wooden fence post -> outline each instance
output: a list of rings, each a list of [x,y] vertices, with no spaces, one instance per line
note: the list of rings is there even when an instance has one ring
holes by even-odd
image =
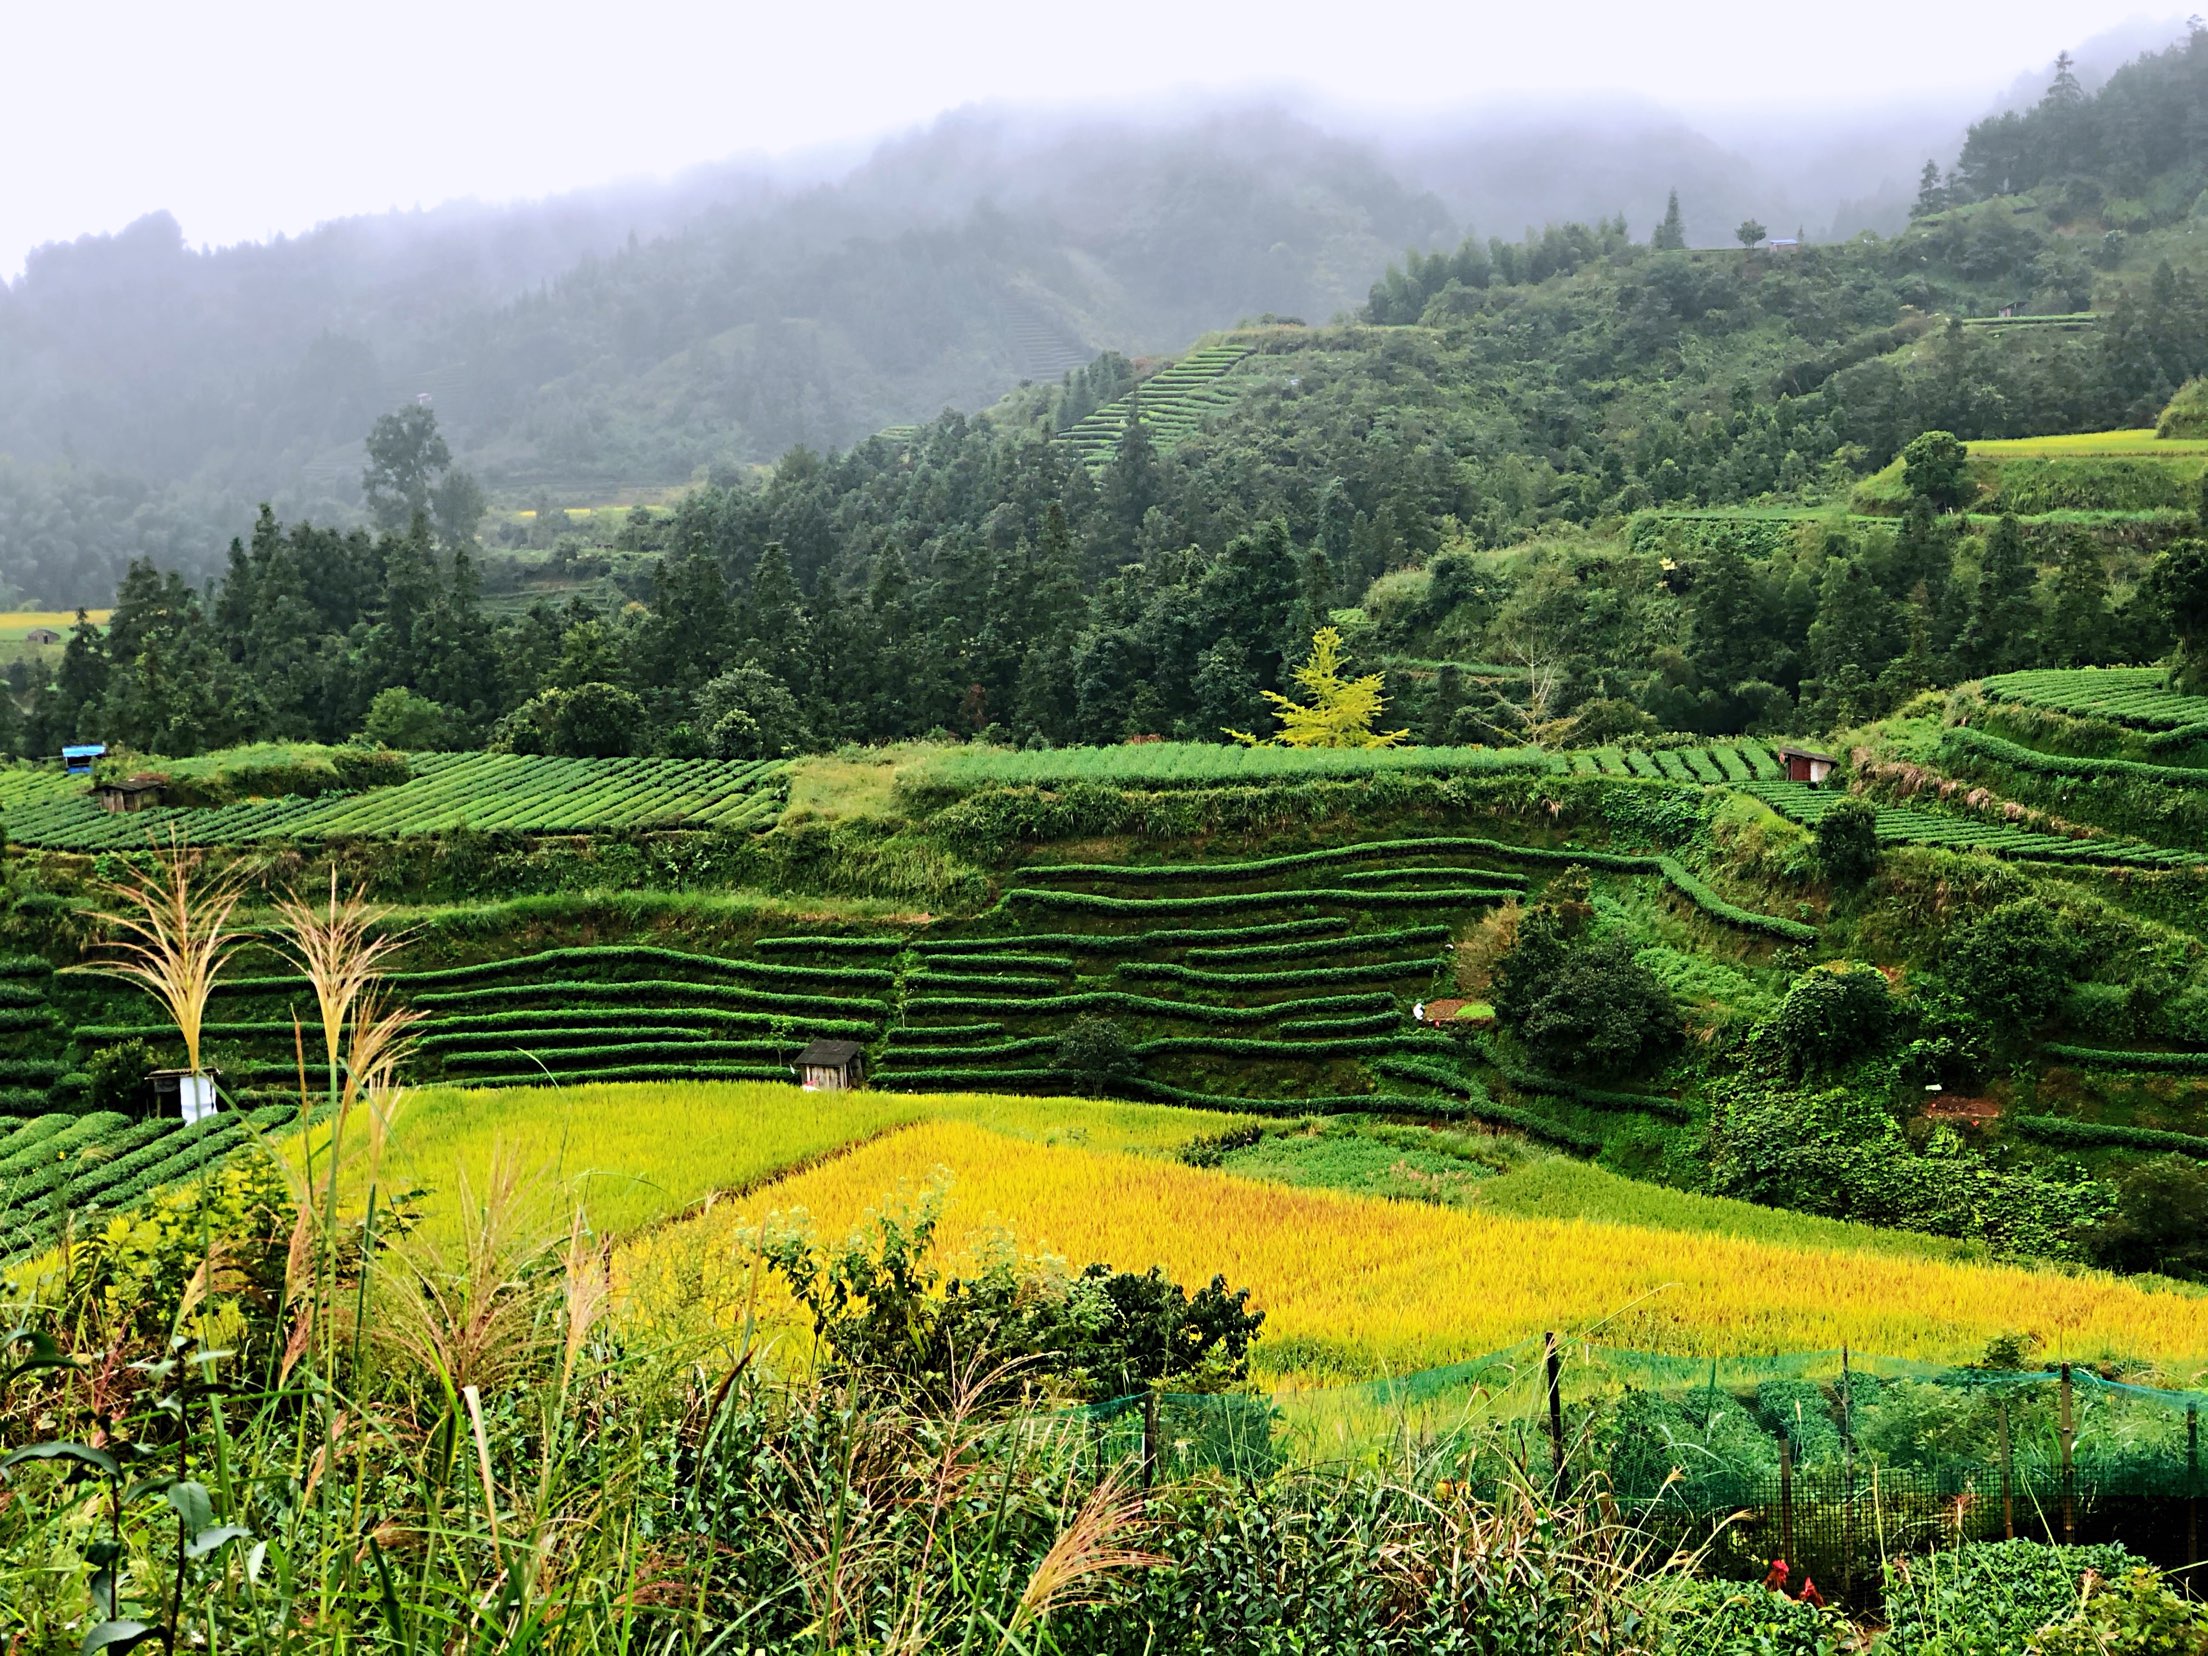
[[[2065,1545],[2074,1544],[2076,1523],[2074,1465],[2074,1425],[2072,1371],[2070,1363],[2063,1362],[2059,1371],[2059,1440],[2061,1463],[2061,1484],[2063,1541]]]
[[[1852,1427],[1852,1380],[1849,1348],[1842,1347],[1842,1367],[1840,1408],[1844,1455],[1843,1528],[1844,1543],[1842,1589],[1844,1597],[1853,1597],[1856,1555],[1856,1510],[1854,1445]]]
[[[1780,1556],[1792,1564],[1796,1558],[1794,1542],[1794,1499],[1793,1488],[1794,1454],[1791,1438],[1782,1427],[1779,1445],[1781,1541]]]
[[[1158,1390],[1154,1385],[1144,1391],[1143,1409],[1142,1487],[1147,1490],[1154,1486],[1158,1446],[1159,1422]]]
[[[1999,1401],[1999,1469],[2005,1540],[2015,1540],[2012,1446],[2008,1398],[2004,1392]]]
[[[1552,1331],[1545,1335],[1545,1360],[1549,1425],[1551,1438],[1555,1493],[1560,1497],[1563,1491],[1565,1474],[1565,1451],[1561,1402],[1561,1363],[1557,1335]]]
[[[2199,1562],[2199,1413],[2197,1404],[2187,1404],[2187,1569]]]

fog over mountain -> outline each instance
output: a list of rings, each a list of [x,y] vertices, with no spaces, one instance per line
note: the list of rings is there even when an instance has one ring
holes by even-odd
[[[1691,243],[1725,244],[1744,217],[1825,240],[1901,226],[1924,158],[1951,159],[1976,108],[1925,95],[1862,105],[1795,103],[1776,85],[1687,114],[1656,98],[1531,96],[1446,110],[1383,112],[1306,93],[1137,99],[1115,107],[975,104],[874,143],[723,160],[679,173],[505,205],[472,203],[341,219],[296,236],[199,251],[189,223],[155,212],[118,231],[36,248],[0,294],[0,484],[22,492],[58,468],[103,479],[109,508],[149,525],[137,545],[203,565],[180,545],[263,499],[329,519],[357,511],[360,436],[379,412],[427,393],[455,447],[495,494],[552,488],[579,499],[616,488],[669,485],[766,461],[794,445],[844,446],[888,424],[986,404],[1024,380],[1053,378],[1104,350],[1170,352],[1208,330],[1267,313],[1321,321],[1352,308],[1404,248],[1618,214],[1644,238],[1676,188]],[[2078,50],[2088,81],[2179,31],[2176,24],[2131,24]],[[2016,81],[2014,101],[2036,96],[2043,68]]]

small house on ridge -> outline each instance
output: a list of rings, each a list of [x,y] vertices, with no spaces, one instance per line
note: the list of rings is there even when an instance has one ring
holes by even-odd
[[[1784,767],[1788,780],[1807,783],[1814,786],[1824,782],[1838,763],[1834,756],[1813,750],[1790,746],[1778,746],[1773,749],[1774,755]]]
[[[32,627],[24,635],[24,643],[28,645],[41,646],[58,644],[61,640],[61,636],[57,630],[47,627]]]
[[[161,804],[167,778],[151,774],[139,774],[98,784],[92,789],[92,796],[102,810],[111,813],[129,813]]]
[[[866,1086],[864,1050],[860,1043],[846,1040],[815,1039],[797,1054],[794,1066],[805,1090],[852,1090]]]

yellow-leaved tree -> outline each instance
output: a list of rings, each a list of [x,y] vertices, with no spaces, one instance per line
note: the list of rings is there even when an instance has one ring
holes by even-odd
[[[1311,655],[1291,675],[1309,700],[1301,703],[1277,691],[1264,691],[1281,726],[1268,745],[1302,748],[1375,748],[1399,745],[1407,736],[1407,730],[1379,731],[1375,727],[1385,707],[1381,674],[1345,677],[1340,631],[1329,625],[1313,633]],[[1256,735],[1227,728],[1226,733],[1245,745],[1261,745]]]

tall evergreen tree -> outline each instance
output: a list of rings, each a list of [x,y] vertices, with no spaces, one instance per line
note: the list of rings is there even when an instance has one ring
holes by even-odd
[[[2013,515],[2004,515],[1986,538],[1970,614],[1958,652],[1963,670],[1974,676],[2010,670],[2030,662],[2039,618],[2034,600],[2036,576],[2022,529]]]
[[[1658,251],[1684,250],[1686,243],[1678,194],[1675,188],[1669,192],[1665,212],[1651,239],[1651,248]]]
[[[2053,577],[2046,607],[2045,658],[2053,664],[2070,667],[2102,664],[2110,659],[2112,624],[2109,580],[2101,549],[2082,533],[2068,539]]]

